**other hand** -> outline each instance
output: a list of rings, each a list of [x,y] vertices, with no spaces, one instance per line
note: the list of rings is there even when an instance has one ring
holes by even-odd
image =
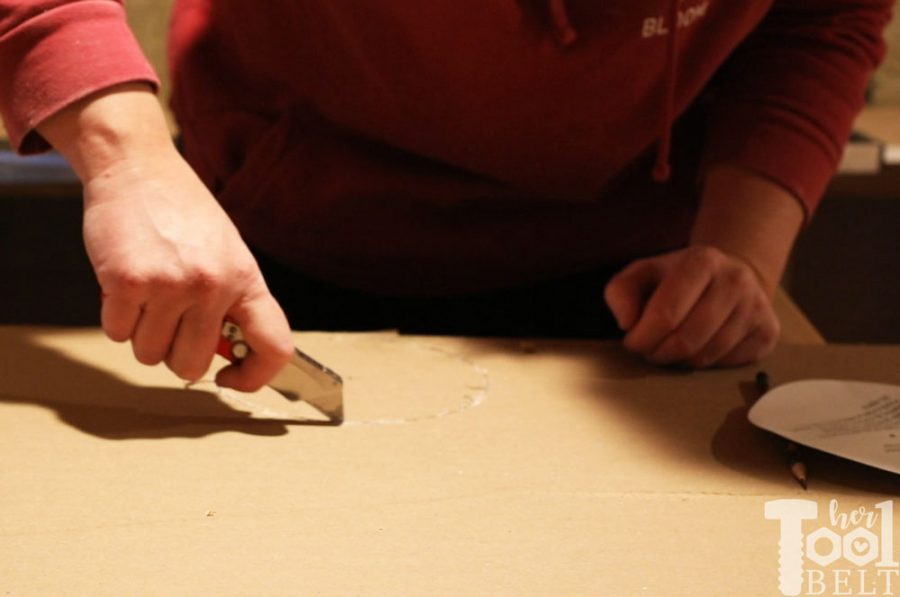
[[[656,256],[635,261],[611,279],[605,290],[605,298],[621,329],[625,331],[624,346],[650,362],[658,364],[683,364],[698,368],[714,366],[738,366],[756,361],[772,352],[780,333],[780,325],[772,307],[771,298],[755,270],[743,259],[710,246],[693,246]]]

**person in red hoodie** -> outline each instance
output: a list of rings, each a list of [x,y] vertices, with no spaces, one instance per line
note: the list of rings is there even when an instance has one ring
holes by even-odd
[[[209,366],[224,315],[240,323],[253,350],[246,362],[219,372],[218,383],[240,389],[258,388],[283,364],[292,349],[287,322],[245,241],[263,256],[312,279],[368,294],[446,296],[493,292],[628,263],[605,287],[605,301],[623,331],[625,347],[656,363],[681,363],[696,367],[739,365],[767,355],[779,335],[771,300],[797,232],[811,216],[839,159],[870,74],[885,53],[880,33],[890,17],[892,0],[654,0],[414,1],[177,0],[169,36],[174,109],[183,139],[183,154],[176,151],[153,93],[158,83],[128,30],[120,3],[112,0],[0,0],[0,108],[13,145],[24,154],[56,147],[84,182],[86,247],[104,293],[102,327],[114,341],[131,340],[137,358],[148,365],[163,361],[184,379],[197,379]]]

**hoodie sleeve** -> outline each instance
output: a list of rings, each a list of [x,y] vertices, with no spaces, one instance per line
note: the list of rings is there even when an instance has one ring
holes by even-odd
[[[71,103],[101,89],[125,82],[146,82],[156,90],[159,81],[127,25],[124,9],[121,0],[0,0],[0,109],[12,146],[22,153],[34,153],[47,149],[49,144],[34,130],[37,124]]]
[[[893,0],[775,0],[772,9],[751,35],[737,49],[718,75],[706,160],[707,164],[726,161],[741,165],[773,180],[794,194],[803,204],[808,221],[837,168],[855,116],[864,104],[864,93],[872,72],[884,56],[885,48],[881,33],[890,17]]]

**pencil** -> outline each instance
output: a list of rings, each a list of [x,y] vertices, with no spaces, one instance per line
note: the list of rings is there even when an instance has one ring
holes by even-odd
[[[788,440],[785,447],[786,460],[790,471],[793,476],[804,490],[808,490],[808,480],[807,467],[802,455],[800,448],[795,442]],[[760,397],[769,391],[770,387],[770,379],[768,375],[765,371],[759,371],[756,376],[756,384]]]

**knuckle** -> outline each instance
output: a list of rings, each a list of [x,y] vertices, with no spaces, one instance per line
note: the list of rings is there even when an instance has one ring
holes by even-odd
[[[621,279],[613,277],[604,287],[603,292],[604,299],[607,304],[616,303],[620,295]]]
[[[666,305],[656,309],[653,315],[653,319],[660,328],[665,331],[673,330],[680,322],[678,314],[672,306]]]
[[[103,287],[114,293],[129,296],[140,294],[147,287],[147,277],[137,270],[123,269],[102,270],[98,272],[98,277]]]
[[[670,336],[667,342],[669,346],[669,350],[675,360],[679,360],[687,358],[695,354],[698,347],[695,342],[688,335],[683,332],[677,332]]]
[[[759,330],[758,335],[761,344],[766,347],[773,347],[777,342],[780,335],[780,325],[777,321],[772,323],[774,324],[764,326]]]
[[[101,283],[109,285],[110,289],[119,294],[134,296],[175,285],[178,279],[167,269],[149,269],[134,268],[132,269],[105,273],[106,279]]]
[[[758,313],[765,317],[774,319],[774,313],[771,302],[767,296],[761,291],[754,296],[753,302],[754,310]]]
[[[691,247],[685,254],[685,265],[688,269],[695,270],[708,270],[716,268],[721,260],[721,252],[715,248],[702,246],[703,247]]]
[[[199,265],[193,267],[185,274],[186,286],[190,288],[193,292],[204,295],[214,294],[221,286],[223,276],[208,267]]]
[[[254,261],[250,260],[242,260],[233,265],[229,277],[234,279],[243,286],[250,286],[260,279],[260,275],[259,270]]]
[[[177,291],[183,284],[183,277],[177,273],[169,270],[162,270],[152,274],[150,285],[156,290],[167,293]]]
[[[736,267],[728,270],[724,277],[724,282],[730,290],[737,293],[749,290],[757,286],[757,282],[755,274],[745,267]],[[758,301],[758,296],[753,300]]]
[[[745,320],[756,328],[756,333],[760,333],[769,328],[777,326],[775,318],[763,300],[755,299],[745,306],[744,313]]]
[[[734,339],[728,336],[717,336],[709,341],[697,358],[704,362],[706,367],[713,364],[726,353],[729,348],[734,345]]]

